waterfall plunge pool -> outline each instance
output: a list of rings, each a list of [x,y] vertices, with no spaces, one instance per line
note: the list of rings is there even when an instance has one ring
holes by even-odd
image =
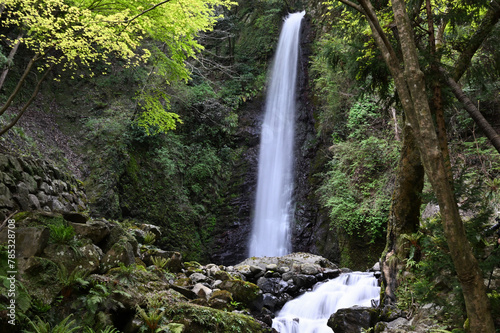
[[[278,313],[273,321],[272,327],[280,333],[331,333],[334,331],[327,324],[328,320],[333,313],[342,308],[349,308],[355,306],[363,306],[368,307],[372,306],[372,302],[379,303],[380,288],[377,280],[372,273],[359,272],[343,273],[337,278],[325,282],[321,282],[315,285],[312,290],[286,303]]]

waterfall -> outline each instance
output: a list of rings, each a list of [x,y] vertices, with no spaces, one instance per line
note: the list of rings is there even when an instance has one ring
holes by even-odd
[[[286,303],[273,321],[272,327],[281,333],[333,333],[332,329],[327,326],[328,318],[339,309],[352,307],[356,305],[370,307],[373,300],[378,301],[380,290],[377,280],[372,273],[353,272],[351,273],[343,274],[335,279],[322,283],[317,284],[312,291],[306,293],[301,296]]]
[[[266,101],[264,121],[262,127],[259,159],[258,178],[254,219],[249,252],[249,256],[281,256],[289,253],[291,249],[290,242],[290,218],[292,214],[293,170],[294,121],[295,113],[295,96],[298,59],[300,25],[305,12],[289,14],[284,22],[272,68]]]

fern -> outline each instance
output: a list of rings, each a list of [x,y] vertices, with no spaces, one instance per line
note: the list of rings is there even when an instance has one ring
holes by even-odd
[[[147,245],[151,245],[155,243],[156,239],[156,235],[150,231],[147,231],[144,237],[144,243]]]
[[[143,309],[137,304],[136,305],[136,309],[137,313],[147,327],[150,333],[152,333],[157,332],[157,331],[160,327],[160,323],[163,318],[165,311],[158,308],[151,309],[147,312]]]
[[[167,265],[168,259],[161,257],[155,256],[151,258],[151,260],[154,266],[158,267],[158,268],[162,269]]]
[[[85,328],[84,333],[120,333],[120,331],[112,326],[107,326],[103,329],[102,329],[98,332],[94,331],[92,328],[88,327]]]
[[[58,324],[51,329],[51,325],[48,323],[43,321],[40,317],[36,316],[36,322],[31,321],[28,317],[28,321],[35,333],[72,333],[77,331],[81,329],[81,327],[77,325],[75,320],[70,320],[73,314],[71,314],[65,318]],[[27,330],[22,331],[28,333],[33,333]]]

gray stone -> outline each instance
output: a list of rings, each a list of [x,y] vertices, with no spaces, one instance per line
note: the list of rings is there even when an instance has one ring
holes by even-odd
[[[267,308],[272,311],[274,311],[276,306],[278,303],[278,298],[272,294],[270,293],[264,293],[263,296],[263,305]]]
[[[105,222],[97,220],[92,220],[85,224],[70,222],[69,223],[74,229],[77,236],[81,238],[88,238],[95,244],[100,243],[110,233],[108,225]]]
[[[0,171],[4,171],[8,169],[9,165],[9,160],[7,155],[1,154],[0,155]]]
[[[109,251],[107,251],[103,258],[101,262],[101,271],[105,272],[112,268],[118,267],[121,262],[126,266],[128,266],[135,263],[135,258],[133,248],[131,244],[125,241],[121,241],[114,244]]]
[[[283,292],[288,285],[287,283],[279,278],[270,278],[262,277],[257,280],[257,285],[263,293],[271,293],[275,295],[277,295]]]
[[[200,282],[204,282],[208,280],[208,277],[206,275],[199,273],[194,273],[189,276],[189,277],[194,284],[196,284]]]
[[[28,211],[30,208],[30,204],[27,196],[21,196],[15,195],[14,198],[14,200],[18,207],[23,211]]]
[[[282,279],[285,281],[287,281],[294,278],[292,277],[296,275],[296,273],[291,272],[287,272],[283,274],[282,275]]]
[[[39,200],[39,201],[42,207],[48,205],[49,200],[51,199],[48,195],[43,192],[38,192],[37,195],[36,195]]]
[[[36,193],[37,187],[37,183],[35,179],[29,174],[25,172],[24,171],[22,175],[23,181],[23,183],[25,183],[29,193]]]
[[[153,233],[156,237],[156,239],[158,239],[160,238],[162,233],[161,232],[160,228],[158,226],[150,224],[141,224],[140,228],[145,232],[149,232]]]
[[[15,183],[13,179],[6,173],[0,172],[0,184],[2,184],[10,188],[14,188],[15,187]]]
[[[21,165],[17,158],[13,157],[14,156],[9,156],[8,158],[10,162],[10,166],[16,171],[20,174],[23,170]]]
[[[306,288],[310,287],[316,283],[318,281],[317,280],[314,276],[310,275],[301,274],[297,274],[292,277],[294,284],[302,288]]]
[[[65,206],[57,199],[51,199],[53,200],[49,201],[48,205],[51,210],[51,211],[56,212],[60,212],[65,211]]]
[[[269,271],[276,271],[278,266],[275,264],[269,264],[266,266],[266,270]]]
[[[303,274],[314,275],[319,273],[321,268],[319,265],[308,263],[306,263],[301,265],[301,271]]]
[[[387,322],[387,326],[385,327],[392,329],[401,328],[410,324],[410,321],[405,318],[400,317],[390,322]]]
[[[360,333],[367,329],[374,327],[377,321],[378,317],[378,313],[377,309],[371,308],[362,307],[354,306],[356,307],[340,309],[334,314],[329,318],[327,325],[336,333]]]
[[[201,283],[196,283],[193,287],[192,291],[200,298],[202,298],[208,300],[210,297],[212,293],[212,290]]]
[[[53,188],[53,187],[48,184],[45,182],[43,182],[40,186],[40,190],[44,192],[45,194],[50,195],[54,195],[56,193]]]
[[[26,258],[40,255],[43,251],[47,244],[49,240],[49,231],[47,228],[31,227],[24,228],[19,228],[15,229],[16,241],[16,258]],[[8,229],[4,228],[0,233],[0,243],[7,243],[8,237]]]
[[[209,264],[206,266],[207,274],[210,276],[215,276],[215,275],[220,269],[217,265],[213,264]]]
[[[40,210],[41,208],[40,202],[39,201],[37,197],[33,194],[29,194],[28,197],[28,201],[29,209],[32,210]]]
[[[30,192],[27,185],[23,182],[19,182],[16,186],[16,194],[21,197],[27,197]]]
[[[12,195],[8,187],[7,187],[3,184],[0,183],[0,208],[5,208],[12,209],[14,206],[14,202],[12,198]]]
[[[194,299],[198,298],[198,295],[192,291],[192,290],[181,287],[174,284],[170,285],[171,290],[172,289],[189,299]]]
[[[250,265],[252,266],[249,266],[250,272],[255,275],[262,273],[266,270],[265,269],[259,266],[254,265]]]

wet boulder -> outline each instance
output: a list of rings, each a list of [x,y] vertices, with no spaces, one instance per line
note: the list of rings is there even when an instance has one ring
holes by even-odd
[[[350,308],[340,309],[329,318],[327,325],[336,333],[360,333],[374,327],[378,320],[379,314],[379,310],[375,308],[363,307],[356,306]]]

